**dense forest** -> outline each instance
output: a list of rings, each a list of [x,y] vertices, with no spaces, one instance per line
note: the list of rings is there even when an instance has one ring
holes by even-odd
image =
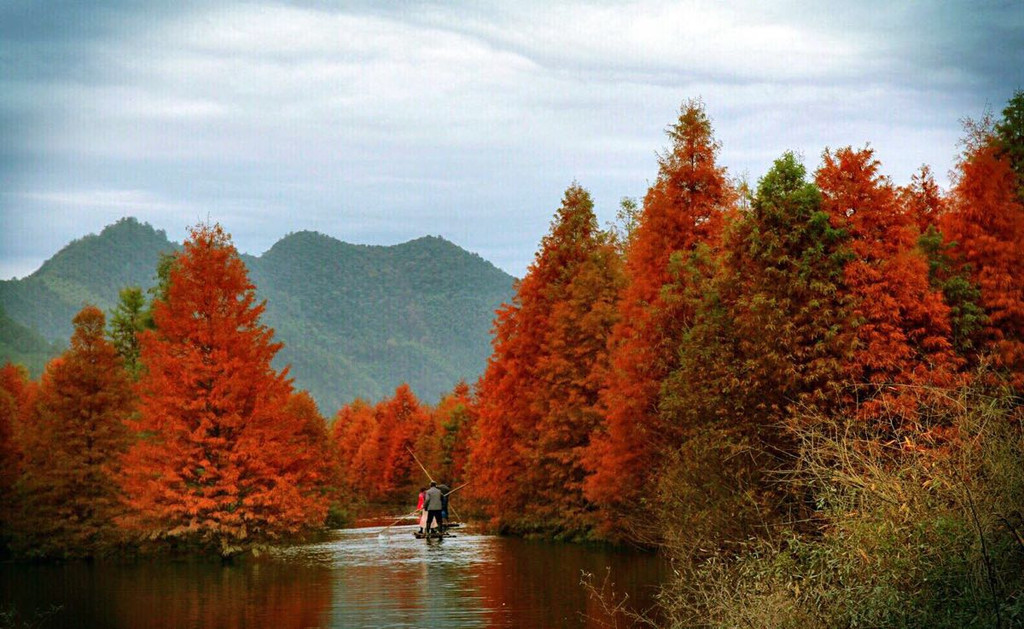
[[[666,619],[679,626],[1003,626],[1024,619],[1024,404],[1024,122],[1024,92],[1018,92],[1001,114],[968,123],[950,189],[943,191],[925,166],[905,186],[894,185],[870,147],[826,149],[812,172],[792,153],[783,154],[755,184],[729,178],[703,102],[684,102],[659,161],[659,170],[643,201],[623,200],[618,225],[602,230],[587,189],[571,183],[529,270],[494,316],[491,358],[474,388],[462,382],[434,406],[423,404],[405,384],[380,401],[359,399],[341,408],[329,423],[272,361],[282,347],[261,318],[275,306],[259,301],[244,263],[220,226],[197,225],[183,249],[160,266],[160,281],[148,302],[125,291],[107,329],[103,311],[88,306],[76,315],[70,348],[49,364],[38,382],[10,364],[0,374],[0,471],[5,541],[21,556],[93,556],[118,549],[234,554],[307,534],[359,504],[411,502],[424,477],[411,453],[451,487],[467,483],[458,506],[498,531],[526,536],[631,543],[659,549],[673,560],[676,577],[662,592]]]

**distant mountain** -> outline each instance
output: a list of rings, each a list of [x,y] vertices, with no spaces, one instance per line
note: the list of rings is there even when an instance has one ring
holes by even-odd
[[[86,302],[108,311],[117,304],[119,289],[129,285],[150,286],[155,283],[156,265],[161,252],[181,248],[167,239],[166,234],[132,218],[125,218],[105,228],[99,235],[89,235],[70,243],[46,262],[34,273],[23,279],[0,281],[0,305],[11,319],[34,331],[49,341],[67,342],[72,332],[72,318]]]
[[[266,319],[286,345],[278,359],[291,365],[297,385],[308,388],[324,409],[335,410],[358,395],[375,400],[392,392],[401,382],[408,382],[419,397],[433,403],[461,379],[474,380],[483,369],[490,351],[490,327],[496,307],[511,298],[513,278],[480,257],[438,237],[428,237],[389,247],[348,244],[315,232],[298,232],[282,239],[259,258],[247,259],[252,278],[267,303]]]
[[[391,393],[401,382],[408,382],[420,398],[433,403],[461,379],[474,380],[483,369],[490,351],[490,327],[496,307],[511,298],[514,279],[482,258],[438,237],[425,237],[395,246],[352,245],[312,231],[287,235],[260,257],[243,256],[260,298],[268,300],[264,322],[275,329],[277,339],[285,344],[276,362],[279,368],[289,363],[296,387],[309,390],[326,414],[359,396],[373,401]],[[9,317],[0,316],[0,361],[14,360],[39,369],[24,357],[29,347],[37,355],[57,352],[53,343],[66,343],[72,330],[71,319],[86,301],[109,311],[117,303],[118,291],[126,285],[152,286],[159,253],[181,247],[147,224],[127,217],[100,232],[70,243],[32,275],[20,280],[0,281],[0,306]]]

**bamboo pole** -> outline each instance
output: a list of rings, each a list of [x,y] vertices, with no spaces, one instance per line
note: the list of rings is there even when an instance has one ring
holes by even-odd
[[[435,482],[432,476],[415,454],[412,449],[406,446],[407,451],[411,454],[414,459],[431,482]],[[468,485],[470,483],[468,482],[452,490],[443,495],[447,496]],[[452,506],[448,505],[453,514],[461,521],[461,518]]]
[[[391,528],[397,524],[404,519],[409,517],[417,513],[420,509],[414,509],[414,510],[396,519],[393,523],[382,529],[378,536],[382,536]]]
[[[406,450],[412,455],[414,459],[427,476],[431,482],[435,482],[433,478],[429,472],[425,467],[420,461],[413,451],[407,445]]]

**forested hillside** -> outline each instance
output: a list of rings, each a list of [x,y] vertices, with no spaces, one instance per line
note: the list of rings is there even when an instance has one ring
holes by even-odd
[[[268,301],[266,318],[285,345],[275,364],[290,364],[298,386],[309,389],[325,411],[331,412],[358,396],[376,400],[392,392],[405,381],[422,399],[434,402],[463,378],[472,380],[483,370],[489,350],[489,331],[494,310],[511,296],[512,278],[486,261],[438,237],[426,237],[391,247],[352,245],[311,231],[288,235],[258,259],[246,260],[260,296]]]
[[[13,320],[31,329],[49,341],[67,342],[73,331],[71,320],[86,302],[107,311],[117,303],[119,289],[129,285],[148,287],[154,283],[157,261],[161,252],[174,250],[179,247],[167,239],[166,234],[132,218],[124,218],[104,229],[99,235],[91,234],[70,243],[46,262],[34,273],[23,279],[0,281],[0,305]],[[0,359],[7,360],[10,356],[3,354]]]
[[[425,400],[436,400],[461,379],[473,380],[483,369],[489,350],[489,330],[494,310],[511,296],[513,278],[486,261],[439,237],[427,237],[391,247],[348,244],[322,234],[302,232],[288,235],[260,257],[243,256],[260,298],[267,300],[266,320],[285,347],[275,360],[277,369],[289,364],[297,388],[309,390],[324,412],[330,413],[358,396],[377,400],[405,381]],[[0,282],[0,318],[0,362],[12,361],[26,365],[35,375],[72,333],[71,320],[86,302],[109,312],[117,302],[119,289],[132,285],[147,289],[154,284],[159,254],[181,248],[167,239],[164,232],[128,217],[95,234],[73,241],[27,278]]]
[[[50,343],[37,333],[10,318],[0,306],[0,355],[12,362],[24,365],[33,373],[40,373],[48,360],[59,352],[59,345]]]

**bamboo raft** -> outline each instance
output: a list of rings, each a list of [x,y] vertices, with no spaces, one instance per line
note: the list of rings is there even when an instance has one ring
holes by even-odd
[[[449,531],[451,529],[461,527],[461,523],[451,523],[446,526],[443,533],[439,533],[435,530],[431,530],[429,534],[418,531],[413,531],[413,536],[419,539],[437,539],[455,537],[455,535]]]

